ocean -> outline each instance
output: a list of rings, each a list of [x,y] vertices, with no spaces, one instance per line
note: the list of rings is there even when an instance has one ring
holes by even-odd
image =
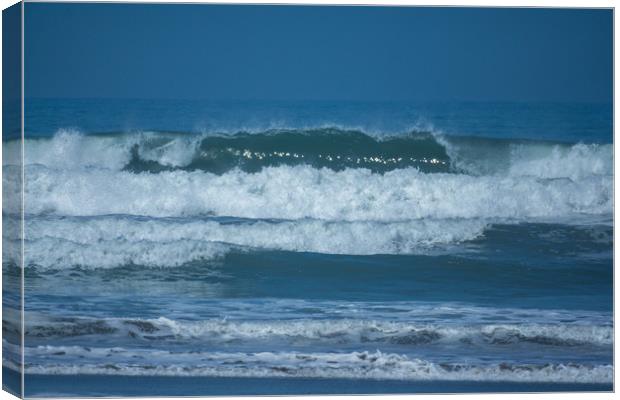
[[[613,389],[613,130],[611,105],[562,103],[244,102],[225,101],[29,99],[25,106],[24,372],[26,396],[115,396],[455,392],[608,391]],[[5,386],[20,381],[20,301],[19,202],[5,200],[3,242],[3,370]],[[19,199],[19,141],[6,134],[3,141],[5,199]]]

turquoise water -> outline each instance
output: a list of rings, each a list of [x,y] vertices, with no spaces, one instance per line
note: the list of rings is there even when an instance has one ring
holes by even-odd
[[[26,395],[141,395],[178,394],[157,386],[167,384],[185,395],[221,394],[231,378],[238,381],[227,394],[608,390],[612,384],[613,171],[611,106],[598,104],[476,103],[411,104],[401,103],[290,103],[86,100],[34,100],[26,103],[25,346]],[[9,311],[16,298],[18,255],[5,245],[3,268],[5,276],[4,367],[18,369],[18,315]],[[18,223],[14,207],[7,203],[2,209],[6,226]],[[5,187],[16,178],[20,168],[4,162]],[[5,139],[4,152],[16,151],[18,143]],[[135,381],[157,383],[131,387]]]

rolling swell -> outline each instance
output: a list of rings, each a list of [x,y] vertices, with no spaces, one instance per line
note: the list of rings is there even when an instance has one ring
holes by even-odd
[[[125,170],[136,172],[157,172],[179,168],[190,171],[199,170],[222,174],[233,168],[238,168],[246,172],[257,172],[263,168],[284,165],[309,165],[316,168],[328,168],[338,171],[347,168],[367,168],[375,172],[384,172],[400,168],[416,167],[426,172],[448,172],[448,158],[444,148],[429,134],[425,133],[411,134],[405,137],[395,137],[379,140],[361,132],[333,129],[316,129],[314,130],[270,131],[256,134],[240,133],[230,136],[214,136],[202,138],[195,147],[196,151],[188,164],[179,166],[168,162],[161,163],[163,153],[169,142],[151,150],[143,151],[138,144],[131,148],[131,161],[125,166]]]
[[[212,134],[148,132],[99,134],[83,135],[76,131],[61,130],[51,138],[28,139],[27,143],[26,162],[64,169],[70,168],[91,167],[130,171],[134,173],[147,172],[154,173],[173,170],[202,171],[221,174],[236,168],[246,172],[257,172],[266,167],[308,165],[317,168],[327,168],[338,171],[348,168],[366,168],[379,173],[401,168],[414,167],[426,172],[448,172],[450,163],[445,149],[429,132],[411,132],[401,136],[377,137],[358,131],[333,128],[272,130],[256,133]]]
[[[372,135],[359,131],[334,128],[272,130],[255,133],[217,134],[146,132],[95,134],[85,135],[73,130],[61,130],[51,137],[26,140],[25,161],[27,165],[38,164],[54,169],[71,170],[89,168],[106,169],[136,173],[147,172],[154,173],[177,170],[210,172],[220,175],[236,169],[249,173],[256,173],[267,167],[292,166],[307,166],[341,171],[346,169],[363,168],[375,173],[384,173],[398,169],[414,168],[424,173],[445,172],[478,176],[491,175],[526,176],[579,179],[594,175],[611,175],[613,167],[612,144],[576,144],[518,139],[504,139],[445,135],[419,131],[414,131],[395,136]],[[20,142],[7,140],[4,144],[6,154],[19,153]],[[6,157],[4,165],[11,165],[10,158]]]

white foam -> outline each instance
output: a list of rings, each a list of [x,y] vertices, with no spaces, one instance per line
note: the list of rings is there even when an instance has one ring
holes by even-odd
[[[569,147],[560,145],[548,146],[537,154],[532,151],[533,146],[513,145],[511,149],[511,158],[509,172],[510,176],[535,176],[541,178],[562,178],[566,177],[575,180],[583,179],[589,176],[613,176],[613,145],[578,144]]]
[[[465,173],[479,176],[484,175],[502,175],[514,177],[530,176],[540,178],[569,178],[573,180],[585,179],[590,176],[606,176],[611,177],[613,173],[613,144],[587,144],[579,143],[574,145],[527,141],[517,142],[494,139],[453,137],[435,134],[435,139],[444,146],[454,168]]]
[[[109,216],[92,218],[31,218],[26,220],[26,264],[46,268],[62,268],[68,266],[110,267],[131,264],[150,266],[177,266],[190,261],[218,259],[224,252],[222,244],[263,249],[334,254],[409,254],[422,253],[438,245],[453,244],[473,239],[482,234],[487,224],[482,220],[421,220],[393,223],[369,222],[332,222],[316,220],[305,220],[276,222],[254,221],[230,224],[209,220],[150,219]],[[5,256],[12,259],[18,256],[7,251]]]
[[[140,320],[149,323],[160,330],[153,335],[159,336],[174,335],[178,337],[220,341],[273,339],[283,341],[290,338],[326,341],[333,339],[342,344],[344,340],[351,342],[387,342],[411,345],[433,342],[460,342],[466,339],[483,343],[491,343],[503,345],[520,342],[571,346],[587,344],[606,346],[613,344],[613,330],[611,326],[564,324],[496,324],[474,325],[447,325],[355,319],[339,319],[333,320],[317,319],[254,321],[215,320],[199,321],[178,321],[162,317],[156,319]],[[118,321],[112,324],[119,328]]]
[[[135,145],[139,155],[144,160],[156,161],[162,165],[180,167],[188,165],[192,160],[204,135],[188,134],[171,134],[151,132],[137,132],[129,134],[101,135],[85,135],[75,129],[60,129],[52,138],[35,138],[26,140],[24,147],[24,165],[43,165],[50,168],[59,169],[70,169],[99,168],[117,170],[123,169],[131,159],[131,152]],[[18,141],[3,142],[6,154],[13,154],[19,152],[22,144]],[[4,157],[3,165],[16,165],[18,160],[13,157]]]
[[[136,265],[156,267],[178,267],[192,261],[213,261],[222,259],[229,250],[229,246],[211,242],[192,240],[169,241],[164,243],[144,241],[130,242],[122,240],[111,240],[97,243],[81,244],[69,241],[50,238],[45,238],[26,244],[25,265],[35,265],[39,268],[60,269],[77,266],[85,268],[112,268],[129,265]]]
[[[603,322],[590,313],[586,319],[574,318],[580,312],[571,312],[569,318],[554,315],[554,311],[536,311],[541,322],[532,322],[520,312],[511,319],[511,309],[493,309],[476,316],[477,322],[469,322],[460,318],[446,318],[450,311],[443,309],[435,309],[424,313],[411,304],[413,314],[400,312],[396,313],[383,310],[382,314],[373,315],[372,311],[333,309],[310,318],[293,318],[281,313],[281,309],[268,311],[256,310],[256,314],[239,320],[228,309],[224,314],[227,318],[213,318],[200,320],[172,319],[167,317],[151,318],[125,318],[51,317],[47,314],[29,313],[26,323],[26,335],[34,337],[49,336],[102,335],[115,335],[121,338],[142,338],[190,342],[196,340],[203,344],[250,343],[265,341],[282,344],[308,342],[326,345],[336,345],[353,344],[376,347],[382,344],[402,345],[408,348],[433,344],[457,344],[462,347],[473,346],[519,346],[523,350],[525,346],[551,346],[558,347],[597,346],[608,347],[613,345],[613,330],[609,314]],[[266,313],[280,317],[267,319],[260,318]],[[320,307],[314,304],[308,307]]]
[[[138,148],[138,153],[141,159],[157,162],[162,165],[174,167],[183,167],[189,165],[199,151],[200,144],[204,137],[200,135],[184,135],[166,136],[160,137],[159,143],[146,133],[142,136],[140,145]]]
[[[345,329],[349,322],[371,327],[378,325],[385,326],[386,333],[395,325],[404,332],[410,327],[419,329],[432,327],[458,330],[467,327],[475,328],[472,332],[481,332],[486,327],[526,330],[531,328],[533,332],[548,326],[559,326],[566,327],[566,333],[558,329],[558,335],[567,335],[561,337],[590,341],[603,344],[608,343],[612,320],[612,313],[587,310],[569,310],[479,307],[467,304],[408,301],[350,301],[344,302],[336,301],[269,298],[257,302],[252,299],[229,299],[224,303],[217,301],[201,303],[200,312],[192,319],[173,319],[169,316],[142,320],[164,328],[171,324],[199,326],[204,322],[199,315],[219,316],[209,323],[220,324],[230,323],[233,330],[237,323],[247,322],[266,325],[275,321],[293,322],[301,324],[311,321],[326,319],[325,324],[334,323],[337,329]],[[75,324],[98,322],[103,320],[84,316],[78,312],[69,315],[65,313],[56,316],[47,312],[30,311],[26,320],[27,329],[67,323],[66,317],[76,317]],[[140,320],[138,315],[123,319],[111,318],[103,319],[106,324],[110,323],[118,327],[124,320]],[[595,334],[585,333],[590,327]],[[19,317],[16,321],[8,320],[18,326]],[[300,314],[308,317],[300,319]],[[590,336],[598,339],[585,339]],[[576,333],[568,333],[574,329]],[[582,335],[581,339],[576,335]]]
[[[426,218],[512,218],[518,220],[537,218],[556,218],[573,219],[582,213],[593,215],[612,215],[613,181],[610,176],[590,176],[576,181],[567,179],[542,179],[530,176],[474,176],[451,174],[425,174],[411,168],[391,171],[382,175],[363,169],[348,169],[338,172],[326,169],[315,169],[308,166],[286,166],[265,168],[261,172],[250,174],[235,169],[221,176],[199,171],[188,172],[180,170],[155,174],[144,173],[138,174],[106,170],[54,170],[39,166],[27,166],[26,171],[26,212],[34,214],[82,215],[125,214],[152,216],[186,216],[210,214],[251,218],[318,219],[352,221],[398,221]]]
[[[24,161],[26,165],[33,164],[39,164],[54,168],[70,169],[94,167],[99,167],[115,169],[121,169],[130,161],[130,147],[140,139],[138,135],[106,136],[86,136],[75,130],[64,129],[59,131],[51,138],[29,139],[24,146]]]
[[[15,263],[15,265],[20,265],[22,247],[20,242],[21,238],[21,216],[11,215],[3,215],[2,222],[2,258],[4,262],[10,261]],[[4,205],[6,208],[6,203]]]
[[[154,350],[131,350],[120,348],[106,350],[90,348],[85,357],[102,357],[102,363],[81,363],[59,362],[58,357],[50,357],[51,353],[60,351],[74,356],[82,350],[78,348],[42,346],[38,348],[26,348],[26,357],[31,362],[25,368],[25,373],[38,374],[72,375],[85,374],[106,375],[253,377],[287,377],[373,379],[479,381],[536,382],[593,383],[609,383],[613,381],[613,365],[547,364],[475,364],[438,363],[398,354],[377,352],[325,353],[274,352],[240,353],[210,352],[200,353],[176,353]],[[37,364],[29,355],[47,355],[45,363]],[[111,354],[113,358],[103,357],[104,354]],[[192,362],[198,355],[199,363]]]

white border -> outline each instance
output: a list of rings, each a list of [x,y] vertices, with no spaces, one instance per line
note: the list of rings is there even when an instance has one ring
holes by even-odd
[[[227,4],[231,3],[254,4],[324,5],[359,5],[382,6],[458,6],[481,7],[552,7],[575,8],[615,8],[615,2],[610,0],[522,0],[518,1],[510,0],[449,0],[445,1],[431,0],[420,1],[410,0],[365,1],[361,0],[316,0],[312,1],[294,0],[272,0],[268,1],[252,0],[244,0],[233,2],[207,0],[201,1],[163,0],[98,1],[94,0],[64,1],[65,2],[100,3],[156,3]],[[614,399],[614,393],[572,393],[526,394],[519,393],[515,394],[469,394],[447,395],[380,395],[372,397],[378,399],[385,400],[410,397],[416,400],[451,398],[456,395],[460,399],[474,400],[482,397],[486,399],[531,399],[535,398],[559,400],[590,399]],[[614,18],[614,156],[620,147],[619,143],[615,139],[615,123],[618,119],[615,95],[618,84],[615,78],[618,67],[615,56],[619,35],[615,27],[615,15]],[[22,140],[24,134],[23,130],[24,106],[24,50],[24,16],[22,11]],[[267,398],[313,400],[325,399],[325,396],[262,396]],[[0,0],[2,10],[18,2],[10,0]],[[360,396],[330,396],[342,400],[359,400]],[[614,196],[619,171],[614,159]],[[4,391],[0,391],[0,400],[16,399]],[[209,397],[218,399],[239,400],[251,398],[250,397]],[[614,205],[614,238],[618,237],[616,223],[617,210]],[[614,368],[614,382],[619,383],[619,368]],[[24,0],[28,2],[64,2],[55,0]],[[614,344],[618,342],[620,335],[617,329],[614,329]],[[615,312],[618,308],[618,299],[614,292],[614,322]],[[22,273],[22,333],[23,331],[23,277]],[[614,274],[614,289],[618,286],[618,274]],[[616,265],[616,248],[614,239],[614,272]],[[187,397],[166,397],[166,399],[187,399]],[[143,399],[162,399],[161,397],[155,398],[143,397]],[[616,346],[614,346],[614,366],[616,361],[615,354]],[[3,157],[0,151],[0,164]],[[24,384],[22,375],[22,391]],[[22,142],[22,157],[24,151]],[[22,190],[22,205],[24,199]],[[22,233],[24,228],[22,219]],[[2,85],[0,81],[0,94]],[[2,245],[0,241],[0,251]]]

